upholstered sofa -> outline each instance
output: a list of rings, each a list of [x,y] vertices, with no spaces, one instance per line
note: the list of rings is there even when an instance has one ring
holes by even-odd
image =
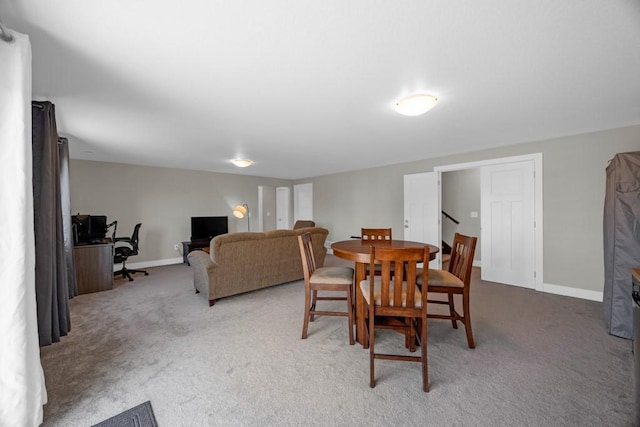
[[[328,230],[320,227],[309,227],[293,230],[276,230],[265,232],[243,232],[218,235],[210,241],[209,254],[199,249],[188,254],[188,260],[193,272],[195,290],[207,298],[211,307],[220,298],[251,291],[279,284],[302,279],[303,273],[297,236],[307,232],[311,232],[315,259],[318,266],[323,266],[326,253],[325,242],[328,235]]]

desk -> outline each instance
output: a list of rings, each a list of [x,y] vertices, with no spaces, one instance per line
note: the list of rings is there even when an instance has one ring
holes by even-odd
[[[399,240],[373,241],[355,239],[336,242],[331,245],[334,255],[340,258],[355,262],[355,279],[356,305],[355,309],[356,325],[356,341],[366,347],[367,343],[365,332],[365,325],[364,300],[360,288],[359,283],[365,279],[366,266],[370,261],[370,248],[372,245],[376,247],[404,248],[429,247],[430,256],[430,260],[434,260],[439,250],[438,246],[417,242]]]
[[[74,246],[73,251],[77,285],[79,295],[113,289],[113,261],[114,257],[113,253],[114,243],[104,243],[102,244],[82,245]]]

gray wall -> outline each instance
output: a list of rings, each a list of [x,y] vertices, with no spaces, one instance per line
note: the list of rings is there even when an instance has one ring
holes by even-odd
[[[474,258],[477,262],[481,260],[480,226],[481,192],[481,177],[480,168],[476,168],[459,171],[445,172],[441,174],[441,209],[446,212],[461,223],[457,224],[443,216],[442,219],[442,239],[450,245],[456,232],[466,235],[478,237]],[[470,217],[473,210],[479,215],[475,218]]]
[[[359,233],[360,227],[392,227],[394,236],[403,236],[403,174],[432,171],[435,166],[439,166],[535,153],[543,153],[544,283],[548,284],[601,292],[603,288],[603,233],[602,229],[605,182],[605,167],[616,152],[640,151],[640,125],[624,128],[534,142],[407,163],[313,178],[314,192],[314,215],[316,222],[330,230],[329,241],[343,240]]]
[[[624,128],[534,142],[395,165],[305,179],[297,182],[237,175],[76,160],[71,161],[71,196],[72,212],[104,214],[111,220],[118,219],[119,235],[129,235],[137,222],[142,222],[141,239],[141,253],[135,262],[162,260],[181,256],[173,250],[173,245],[189,238],[191,216],[226,215],[230,217],[230,231],[245,231],[246,220],[237,220],[231,214],[232,207],[239,203],[248,203],[253,213],[257,214],[257,186],[291,186],[296,183],[312,182],[314,190],[314,219],[318,225],[330,229],[329,240],[336,241],[359,235],[361,227],[392,227],[394,236],[403,236],[403,178],[405,174],[429,171],[438,166],[543,152],[544,210],[544,283],[601,292],[603,288],[603,265],[602,222],[606,165],[615,153],[640,150],[640,125]],[[257,216],[251,222],[252,229],[257,230]]]
[[[236,204],[248,203],[251,214],[251,230],[258,230],[258,186],[291,186],[293,182],[286,180],[207,172],[79,160],[70,160],[71,213],[106,214],[109,221],[118,220],[118,236],[130,236],[136,223],[141,222],[140,241],[140,254],[130,262],[156,261],[175,258],[182,256],[172,248],[177,244],[190,239],[190,216],[229,216],[229,232],[247,230],[247,220],[234,218],[231,211]]]

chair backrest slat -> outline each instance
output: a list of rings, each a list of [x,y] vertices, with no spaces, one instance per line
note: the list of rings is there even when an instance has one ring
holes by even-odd
[[[448,271],[460,279],[465,285],[469,284],[475,249],[477,241],[477,237],[466,236],[455,232],[452,248],[451,257],[449,262]]]
[[[316,264],[314,255],[313,251],[311,233],[305,233],[298,236],[298,239],[304,274],[305,280],[308,281],[310,277],[316,270]]]
[[[392,240],[392,228],[361,228],[361,240]]]
[[[402,308],[404,303],[408,309],[416,306],[416,299],[417,263],[429,263],[429,248],[388,248],[371,246],[370,259],[370,270],[376,262],[381,265],[381,274],[377,278],[380,282],[380,307]],[[373,289],[376,278],[370,274],[370,301],[374,300]],[[428,268],[422,269],[423,283],[428,283]],[[422,306],[426,306],[427,292],[422,292]],[[393,285],[393,294],[390,294],[391,283]]]
[[[391,305],[390,304],[391,299],[389,293],[390,289],[391,277],[391,262],[387,261],[383,261],[382,266],[382,271],[381,278],[382,282],[381,291],[381,297],[382,305],[385,306]]]

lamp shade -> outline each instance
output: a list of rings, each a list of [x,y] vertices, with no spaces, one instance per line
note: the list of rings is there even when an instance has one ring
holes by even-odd
[[[233,215],[237,218],[243,219],[247,214],[248,212],[246,205],[236,205],[233,211]]]
[[[435,106],[439,98],[429,94],[414,94],[400,99],[395,105],[396,112],[408,116],[417,116],[425,113]]]

